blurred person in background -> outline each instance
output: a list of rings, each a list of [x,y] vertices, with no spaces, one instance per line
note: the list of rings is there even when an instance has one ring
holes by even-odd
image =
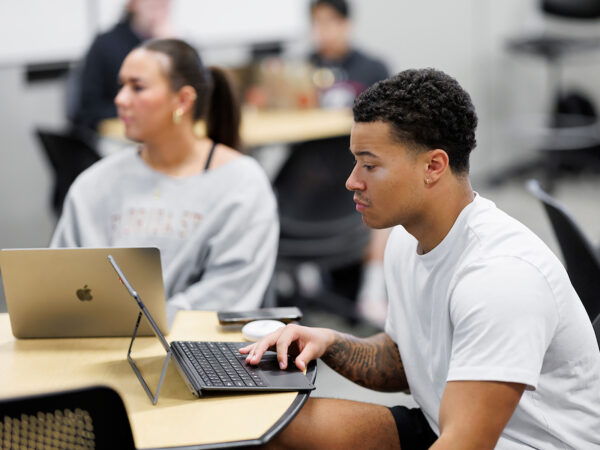
[[[310,5],[311,21],[315,50],[309,57],[311,63],[320,70],[316,73],[315,80],[320,91],[320,106],[325,107],[351,107],[355,97],[367,88],[376,82],[387,78],[389,74],[387,67],[383,62],[353,47],[351,40],[351,32],[350,11],[348,3],[344,0],[313,0]]]
[[[318,86],[320,107],[335,108],[351,107],[356,96],[373,84],[388,77],[389,73],[385,63],[355,48],[351,42],[351,31],[350,8],[346,0],[312,0],[310,6],[311,21],[315,50],[310,56],[310,61],[317,69],[313,79]],[[387,299],[383,276],[383,253],[390,230],[373,230],[362,270],[362,274],[357,297],[357,308],[360,315],[377,326],[383,327],[387,308]]]
[[[195,50],[181,39],[148,40],[128,54],[117,77],[121,86],[115,99],[119,116],[125,124],[126,136],[139,144],[104,158],[81,174],[69,189],[62,214],[51,242],[51,247],[122,247],[145,246],[158,247],[161,253],[169,323],[179,309],[252,309],[260,306],[272,276],[277,250],[279,227],[276,202],[268,179],[256,161],[236,150],[240,145],[239,129],[240,115],[239,102],[225,72],[215,67],[206,68]],[[206,124],[206,137],[198,137],[194,131],[194,123],[203,117]]]
[[[74,124],[96,130],[100,121],[117,116],[117,111],[114,103],[114,99],[119,89],[118,82],[119,70],[123,61],[129,52],[147,39],[173,37],[173,32],[170,17],[170,0],[128,0],[123,18],[110,30],[97,36],[94,40],[85,57],[82,66],[76,69],[70,96],[68,100],[68,114]]]

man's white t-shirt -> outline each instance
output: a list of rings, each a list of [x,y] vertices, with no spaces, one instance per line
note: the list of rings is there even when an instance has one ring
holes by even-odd
[[[496,447],[500,449],[561,449],[568,448],[585,449],[600,448],[600,353],[590,321],[560,262],[541,240],[522,224],[496,208],[493,202],[476,195],[474,201],[463,210],[448,234],[439,245],[425,255],[417,255],[417,240],[401,226],[395,228],[389,238],[385,254],[385,275],[389,298],[389,312],[385,330],[398,345],[412,394],[434,431],[439,434],[439,409],[446,382],[460,380],[480,380],[524,383],[527,387]]]

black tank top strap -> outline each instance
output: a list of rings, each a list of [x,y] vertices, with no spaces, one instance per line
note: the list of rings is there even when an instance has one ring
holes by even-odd
[[[209,169],[210,165],[217,143],[213,141],[213,143],[209,152],[209,153],[204,170],[206,171]]]

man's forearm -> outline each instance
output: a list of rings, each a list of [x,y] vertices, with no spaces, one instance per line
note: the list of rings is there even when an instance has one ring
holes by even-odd
[[[408,385],[402,362],[396,345],[388,335],[383,333],[364,339],[341,333],[337,333],[334,342],[328,349],[321,359],[334,370],[357,384],[371,389],[383,391],[399,391],[407,389]]]

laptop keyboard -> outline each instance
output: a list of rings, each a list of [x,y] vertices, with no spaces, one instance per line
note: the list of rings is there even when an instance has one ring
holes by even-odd
[[[187,357],[206,386],[214,387],[247,387],[266,386],[265,382],[253,367],[245,364],[244,359],[239,358],[239,352],[240,344],[229,342],[210,342],[178,341],[172,344],[179,344],[180,349]]]

